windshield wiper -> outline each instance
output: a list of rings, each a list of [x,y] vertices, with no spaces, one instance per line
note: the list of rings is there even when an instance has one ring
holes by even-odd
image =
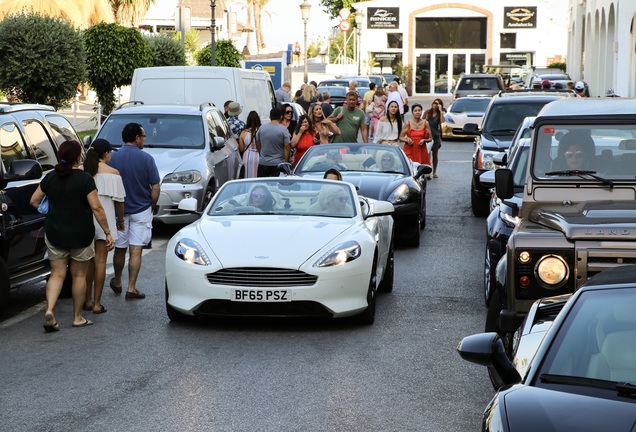
[[[583,386],[587,386],[612,390],[617,388],[617,382],[605,380],[583,377],[551,374],[543,374],[539,376],[542,383],[555,384],[561,384]]]
[[[635,396],[636,394],[636,384],[634,384],[627,382],[619,382],[621,383],[617,383],[615,388],[618,390],[619,394],[625,394]]]
[[[488,132],[493,135],[498,134],[514,134],[516,131],[516,129],[498,129],[489,131]]]
[[[560,171],[556,171],[548,172],[544,175],[551,176],[557,175],[570,176],[581,176],[579,177],[589,176],[597,180],[610,187],[611,190],[614,186],[614,183],[610,180],[604,178],[600,176],[596,175],[597,171],[583,170],[562,170]]]

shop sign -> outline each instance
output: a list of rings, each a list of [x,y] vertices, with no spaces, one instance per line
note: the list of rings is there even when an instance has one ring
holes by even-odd
[[[384,60],[388,60],[392,61],[396,59],[400,54],[396,53],[373,53],[372,55],[376,61]]]
[[[367,10],[367,29],[395,29],[399,28],[399,8],[395,7],[377,8],[379,7],[369,7]]]
[[[536,19],[537,7],[533,6],[534,7],[504,7],[504,28],[509,29],[532,29],[536,28]]]

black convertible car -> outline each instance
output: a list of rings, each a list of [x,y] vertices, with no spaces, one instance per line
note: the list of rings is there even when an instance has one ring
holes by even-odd
[[[310,148],[294,168],[293,175],[322,177],[327,169],[336,168],[341,172],[344,181],[350,182],[356,186],[360,195],[375,199],[391,202],[395,209],[393,216],[396,228],[396,237],[411,247],[420,247],[420,230],[424,228],[426,223],[426,175],[432,172],[430,165],[422,165],[412,162],[399,147],[383,144],[349,143],[316,145]]]
[[[483,333],[464,338],[458,346],[459,355],[465,360],[488,367],[494,385],[501,386],[485,410],[482,423],[482,431],[635,431],[636,419],[636,313],[636,265],[627,265],[602,271],[585,284],[576,293],[536,301],[514,337],[512,362],[506,354],[507,348],[496,333]]]

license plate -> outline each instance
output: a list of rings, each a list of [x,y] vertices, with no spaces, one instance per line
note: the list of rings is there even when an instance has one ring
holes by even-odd
[[[253,302],[291,302],[291,292],[287,290],[258,290],[236,289],[233,290],[231,299],[232,301]]]

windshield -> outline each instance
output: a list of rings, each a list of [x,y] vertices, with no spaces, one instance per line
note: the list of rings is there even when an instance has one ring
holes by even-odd
[[[571,180],[572,173],[577,173],[583,171],[599,175],[607,179],[635,181],[636,175],[636,125],[564,125],[541,125],[535,133],[536,139],[534,150],[532,172],[533,177],[540,179],[561,180]],[[598,182],[594,177],[582,175],[575,180],[583,182]]]
[[[541,101],[531,102],[527,100],[513,103],[504,103],[494,104],[490,107],[485,123],[482,128],[482,131],[493,134],[510,135],[514,135],[520,125],[525,117],[534,117],[549,101]]]
[[[165,114],[148,114],[136,113],[123,115],[111,115],[100,130],[97,138],[107,139],[113,146],[123,145],[121,133],[125,125],[129,123],[140,123],[144,129],[146,136],[144,147],[156,147],[194,149],[203,149],[205,144],[202,116]]]
[[[636,291],[632,289],[613,289],[611,290],[589,291],[581,296],[565,320],[540,369],[539,376],[547,374],[565,377],[577,377],[636,384],[636,313]]]
[[[491,100],[490,98],[475,98],[467,97],[458,99],[454,102],[450,108],[450,112],[457,113],[467,112],[471,112],[484,113],[487,107]]]
[[[311,147],[302,158],[295,170],[296,174],[311,172],[324,172],[332,167],[342,172],[355,171],[364,171],[392,173],[411,175],[404,154],[399,147],[387,145],[364,144],[355,146],[323,145]]]
[[[266,179],[261,178],[248,181],[229,182],[224,185],[215,196],[207,214],[212,216],[268,214],[279,215],[306,215],[345,218],[352,218],[356,213],[355,198],[350,184],[336,181],[310,181],[297,178],[282,178]]]

